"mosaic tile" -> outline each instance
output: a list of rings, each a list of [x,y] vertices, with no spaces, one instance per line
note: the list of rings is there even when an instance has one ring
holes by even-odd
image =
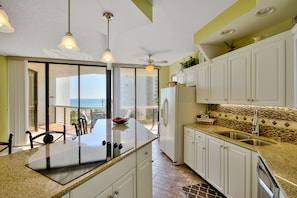
[[[251,133],[253,114],[255,110],[258,110],[259,125],[260,131],[260,135],[270,138],[277,139],[281,139],[281,141],[288,142],[293,144],[297,144],[297,109],[294,108],[280,107],[250,106],[251,105],[216,105],[212,104],[208,105],[208,109],[211,115],[212,115],[217,119],[215,124],[238,130],[245,131],[243,132]]]

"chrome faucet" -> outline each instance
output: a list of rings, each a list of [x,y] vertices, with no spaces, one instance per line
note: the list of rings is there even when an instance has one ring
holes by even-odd
[[[252,134],[257,134],[255,135],[259,136],[259,130],[258,115],[258,110],[255,110],[252,123]]]

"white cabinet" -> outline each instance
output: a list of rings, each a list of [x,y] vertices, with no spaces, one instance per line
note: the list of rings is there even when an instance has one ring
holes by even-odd
[[[111,186],[97,196],[95,197],[98,198],[128,198],[126,197],[132,198],[136,198],[136,174],[135,169],[132,169],[132,170],[123,176]]]
[[[251,151],[235,145],[216,138],[210,136],[206,136],[207,148],[207,167],[206,180],[215,187],[223,193],[228,197],[237,198],[235,197],[249,198],[251,195]]]
[[[205,139],[206,135],[205,134],[198,131],[195,131],[195,137],[194,154],[194,171],[200,175],[201,177],[205,178],[206,168],[206,152]]]
[[[197,67],[200,65],[196,65],[189,68],[185,69],[184,70],[185,77],[185,81],[184,84],[185,82],[187,86],[195,86],[197,81]]]
[[[196,102],[199,103],[208,103],[209,97],[209,84],[208,79],[209,81],[208,70],[208,64],[206,63],[201,64],[203,65],[199,65],[199,66],[197,69],[197,76],[196,93]]]
[[[225,177],[224,185],[225,183],[224,191],[226,196],[232,198],[242,197],[243,198],[247,198],[251,197],[251,151],[235,145],[230,143],[225,142],[224,147],[224,158],[225,162],[224,165],[225,169],[224,171]]]
[[[215,60],[213,63],[209,64],[209,103],[216,104],[222,104],[227,103],[227,76],[228,78],[227,71],[227,60],[225,59],[218,59],[220,60]]]
[[[117,197],[126,197],[123,195],[130,195],[127,197],[136,197],[136,172],[135,168],[136,160],[136,154],[132,154],[127,157],[109,168],[108,168],[99,174],[90,179],[74,189],[70,191],[70,197],[72,198],[91,197],[89,198],[96,197],[110,197],[117,195]]]
[[[147,198],[152,198],[152,150],[151,143],[146,145],[135,153],[134,153],[123,159],[87,181],[82,184],[69,192],[71,198],[91,197],[102,198],[112,197],[121,198],[134,198],[138,197]]]
[[[195,139],[194,130],[187,127],[184,127],[184,163],[188,165],[190,168],[194,169],[194,157]]]
[[[217,189],[223,192],[224,184],[223,186],[224,180],[224,141],[213,137],[208,136],[206,137],[207,151],[207,167],[206,180],[211,184]]]
[[[255,47],[252,51],[252,86],[251,97],[250,99],[252,104],[259,105],[285,106],[285,68],[286,64],[285,59],[285,39],[281,39],[281,40],[263,44]]]
[[[206,165],[206,157],[205,138],[205,134],[195,130],[185,127],[184,130],[184,163],[188,165],[193,170],[202,177],[204,178],[205,177]]]
[[[285,58],[285,38],[278,40],[274,40],[267,42],[257,43],[249,50],[242,50],[233,54],[228,57],[228,72],[229,76],[228,89],[228,103],[233,104],[271,105],[272,106],[285,106],[285,71],[286,65]]]
[[[146,198],[152,198],[152,147],[150,143],[143,148],[137,152],[137,197]]]
[[[237,53],[235,54],[230,56],[228,62],[228,103],[233,104],[250,104],[251,82],[251,67],[250,52],[244,51],[245,52]]]

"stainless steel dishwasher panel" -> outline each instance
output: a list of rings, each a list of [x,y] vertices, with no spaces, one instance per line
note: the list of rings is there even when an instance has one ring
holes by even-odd
[[[266,166],[261,158],[261,157],[258,158],[257,169],[257,197],[260,198],[279,198],[279,188],[276,182]]]

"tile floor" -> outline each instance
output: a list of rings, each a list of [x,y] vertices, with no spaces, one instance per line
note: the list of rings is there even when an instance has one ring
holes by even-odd
[[[183,187],[184,187],[200,183],[205,183],[205,181],[201,178],[189,168],[185,165],[173,165],[171,160],[163,153],[159,150],[159,141],[155,140],[152,145],[152,150],[153,166],[152,171],[153,169],[153,198],[180,198],[187,197],[183,191]],[[199,197],[212,197],[207,195],[205,196],[196,196]]]

